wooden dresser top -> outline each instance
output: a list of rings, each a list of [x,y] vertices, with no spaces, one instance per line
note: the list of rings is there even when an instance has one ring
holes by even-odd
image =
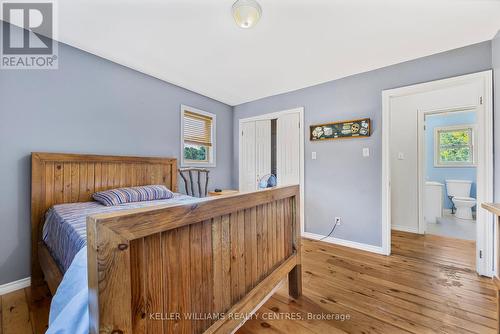
[[[493,213],[498,216],[500,216],[500,203],[484,203],[480,206],[485,209]]]

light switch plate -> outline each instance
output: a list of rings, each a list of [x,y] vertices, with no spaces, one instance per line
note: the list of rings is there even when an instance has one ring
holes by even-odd
[[[398,152],[398,160],[404,160],[405,158],[405,156],[403,152]]]
[[[316,160],[317,159],[317,155],[316,152],[312,152],[311,158],[313,159],[311,160]]]
[[[363,157],[369,157],[370,155],[370,153],[369,148],[365,147],[364,149],[363,147],[362,155],[363,153]]]

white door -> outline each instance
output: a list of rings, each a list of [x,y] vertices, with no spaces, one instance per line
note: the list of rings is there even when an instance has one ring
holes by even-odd
[[[245,122],[241,124],[241,149],[240,156],[241,154],[240,167],[240,191],[254,191],[257,189],[256,176],[256,121],[251,121],[249,122]]]
[[[271,122],[270,118],[265,120],[259,120],[255,122],[255,163],[256,167],[255,174],[256,183],[257,185],[261,178],[271,173]]]
[[[280,115],[277,121],[277,179],[280,186],[300,183],[300,113],[288,113],[286,114]]]

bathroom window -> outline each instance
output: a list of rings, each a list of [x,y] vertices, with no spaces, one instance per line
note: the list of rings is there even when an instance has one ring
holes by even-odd
[[[435,128],[434,143],[435,141],[435,150],[434,163],[435,167],[471,167],[475,166],[476,158],[475,145],[474,144],[475,129],[474,125],[462,125],[460,126],[455,126]]]

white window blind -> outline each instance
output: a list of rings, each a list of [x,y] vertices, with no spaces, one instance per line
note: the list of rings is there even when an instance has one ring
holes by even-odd
[[[211,117],[199,114],[189,111],[184,111],[184,127],[183,131],[184,137],[184,142],[192,144],[207,146],[212,147],[212,134],[213,118]]]

